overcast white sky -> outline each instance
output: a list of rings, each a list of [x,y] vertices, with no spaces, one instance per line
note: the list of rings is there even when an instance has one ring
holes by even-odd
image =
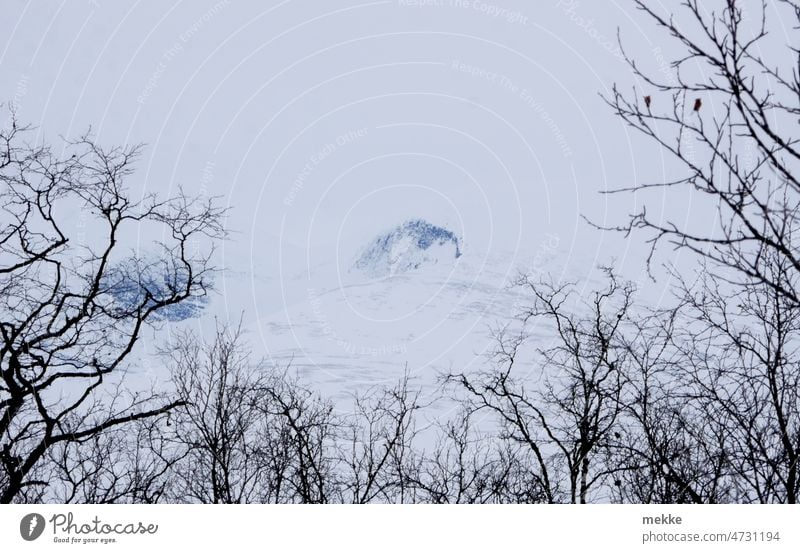
[[[168,189],[182,183],[188,190],[222,195],[236,209],[230,224],[243,233],[241,241],[265,246],[276,235],[301,248],[320,246],[329,252],[332,238],[379,230],[408,216],[424,216],[461,232],[474,249],[535,242],[544,231],[559,235],[563,245],[577,240],[590,252],[603,247],[596,233],[586,233],[579,213],[604,217],[605,201],[596,192],[631,180],[658,159],[638,160],[629,136],[598,95],[627,74],[614,44],[617,26],[624,25],[633,45],[642,39],[627,10],[614,2],[346,1],[222,2],[6,2],[0,28],[0,98],[17,103],[21,119],[35,123],[49,139],[81,133],[90,125],[102,143],[147,142],[139,176],[147,189]]]
[[[37,125],[40,138],[75,137],[91,126],[96,139],[107,145],[142,141],[148,145],[131,185],[137,190],[168,192],[181,184],[190,193],[218,195],[231,207],[230,228],[238,232],[225,246],[225,263],[234,270],[275,276],[279,261],[288,272],[304,265],[350,259],[355,249],[379,232],[413,216],[456,230],[472,254],[511,253],[509,265],[531,263],[544,242],[557,241],[560,255],[585,275],[597,263],[616,259],[620,270],[643,283],[644,246],[641,235],[625,242],[618,234],[596,232],[581,219],[581,214],[601,223],[620,223],[635,206],[631,196],[607,197],[600,191],[671,176],[669,162],[616,119],[600,97],[616,82],[627,88],[634,84],[615,42],[619,27],[628,50],[645,66],[659,72],[670,49],[626,0],[422,0],[149,1],[123,2],[109,0],[46,2],[4,0],[0,28],[0,101],[13,102],[21,120]],[[692,213],[692,197],[663,207],[667,214],[684,217]],[[253,293],[274,294],[257,284]]]

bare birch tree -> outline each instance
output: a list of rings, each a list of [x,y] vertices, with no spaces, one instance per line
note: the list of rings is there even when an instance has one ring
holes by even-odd
[[[212,241],[222,235],[221,211],[206,201],[181,194],[162,200],[150,194],[135,201],[124,186],[140,150],[139,146],[104,149],[87,137],[68,144],[68,153],[60,157],[47,146],[30,144],[31,133],[13,120],[9,129],[0,131],[0,381],[0,502],[24,501],[40,497],[50,482],[34,476],[52,448],[87,442],[106,431],[162,415],[180,405],[180,400],[129,388],[121,395],[114,393],[124,377],[128,359],[144,329],[169,317],[175,310],[208,293],[211,272],[208,248],[194,249],[194,240]],[[131,253],[131,238],[140,232],[161,238],[153,257]]]

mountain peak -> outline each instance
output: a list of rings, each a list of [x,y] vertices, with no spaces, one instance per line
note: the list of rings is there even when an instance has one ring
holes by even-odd
[[[430,265],[452,262],[461,256],[461,241],[452,231],[429,223],[422,219],[409,219],[393,229],[378,236],[361,251],[354,263],[353,268],[374,277],[384,277],[406,272]]]

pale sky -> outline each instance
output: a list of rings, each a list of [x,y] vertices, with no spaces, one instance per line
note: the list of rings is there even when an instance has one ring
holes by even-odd
[[[222,249],[222,263],[240,279],[222,283],[228,312],[268,313],[290,308],[285,279],[320,264],[346,265],[357,249],[379,233],[409,218],[422,218],[456,232],[478,264],[498,254],[503,265],[490,268],[500,276],[522,267],[550,271],[542,244],[557,244],[558,257],[574,279],[588,275],[598,263],[614,262],[624,275],[640,282],[657,304],[666,284],[649,282],[644,271],[645,237],[598,232],[581,219],[584,215],[599,223],[620,224],[637,205],[634,196],[603,196],[602,190],[673,178],[675,165],[618,120],[601,97],[616,82],[629,91],[635,84],[616,44],[617,29],[642,66],[665,75],[672,50],[628,1],[402,0],[166,1],[5,1],[0,26],[0,101],[15,104],[20,120],[37,125],[39,138],[58,143],[59,136],[76,137],[91,126],[96,139],[107,145],[136,142],[148,144],[131,185],[135,190],[168,192],[181,185],[191,194],[218,195],[231,209],[228,227],[235,232]],[[693,211],[693,198],[688,194],[684,202],[651,205],[666,217],[696,217],[701,224],[714,225],[706,213]],[[664,260],[679,261],[668,251]],[[442,352],[423,352],[430,359]]]

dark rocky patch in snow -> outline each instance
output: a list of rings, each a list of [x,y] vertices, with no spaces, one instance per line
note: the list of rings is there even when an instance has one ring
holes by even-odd
[[[144,265],[139,260],[130,260],[109,271],[104,281],[105,291],[113,300],[112,312],[122,314],[135,311],[140,308],[146,309],[170,297],[175,293],[181,293],[185,288],[187,277],[185,270],[168,267],[159,263]],[[176,322],[199,316],[206,306],[208,298],[202,295],[201,297],[191,297],[177,304],[168,305],[156,310],[150,320]]]
[[[385,277],[418,269],[424,266],[452,262],[462,256],[460,239],[451,231],[431,224],[421,219],[407,220],[392,230],[377,237],[360,252],[353,265],[354,269],[374,277]]]

